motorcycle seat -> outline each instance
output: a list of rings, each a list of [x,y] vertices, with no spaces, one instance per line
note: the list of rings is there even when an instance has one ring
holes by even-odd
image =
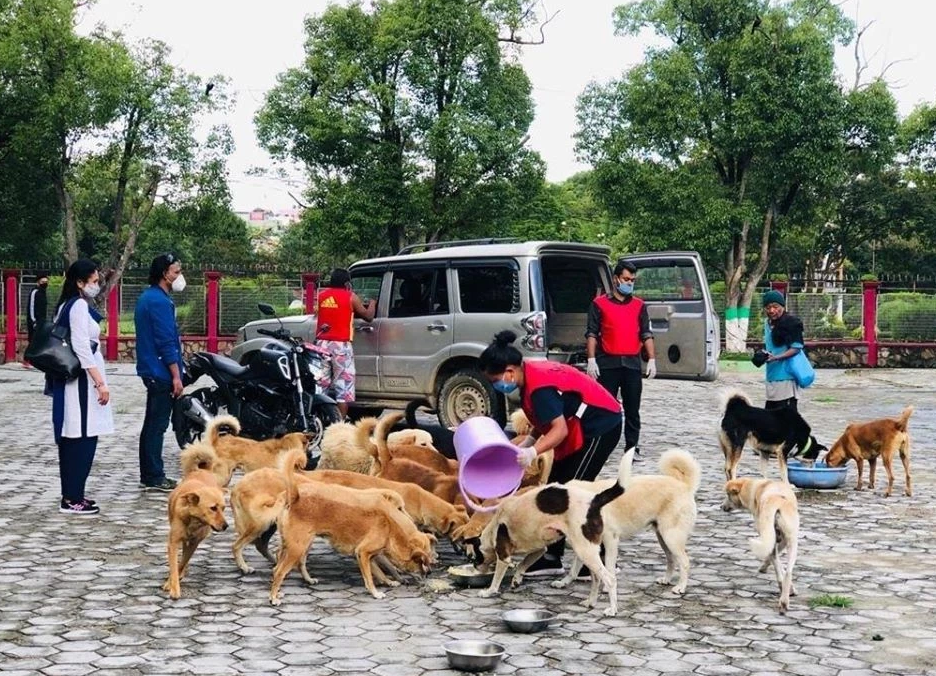
[[[240,365],[237,361],[223,355],[213,354],[210,353],[206,355],[214,368],[221,373],[236,378],[240,378],[246,375],[250,367]]]

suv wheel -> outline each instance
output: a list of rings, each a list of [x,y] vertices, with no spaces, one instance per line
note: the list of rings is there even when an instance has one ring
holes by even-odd
[[[441,425],[447,428],[454,427],[470,417],[481,415],[492,417],[502,428],[506,423],[506,412],[503,398],[497,393],[478,369],[469,368],[454,372],[443,382],[438,399],[438,416]]]

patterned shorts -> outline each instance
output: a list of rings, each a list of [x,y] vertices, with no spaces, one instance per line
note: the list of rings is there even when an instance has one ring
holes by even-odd
[[[321,347],[327,349],[331,355],[331,392],[336,401],[349,403],[355,401],[355,369],[353,355],[353,343],[344,341],[319,340],[317,344]]]

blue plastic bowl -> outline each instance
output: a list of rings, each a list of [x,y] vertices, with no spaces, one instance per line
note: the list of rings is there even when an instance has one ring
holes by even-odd
[[[833,468],[829,467],[823,462],[816,462],[811,466],[803,465],[799,460],[789,460],[788,465],[788,480],[794,485],[801,488],[822,489],[837,488],[845,481],[847,473],[847,465]]]

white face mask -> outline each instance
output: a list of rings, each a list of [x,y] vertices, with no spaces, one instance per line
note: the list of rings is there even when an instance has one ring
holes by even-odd
[[[100,286],[96,283],[91,284],[86,284],[82,291],[84,295],[88,298],[94,298],[99,295],[100,291]]]
[[[186,287],[186,281],[183,275],[179,273],[179,276],[172,282],[171,287],[172,291],[176,293],[182,293]]]

